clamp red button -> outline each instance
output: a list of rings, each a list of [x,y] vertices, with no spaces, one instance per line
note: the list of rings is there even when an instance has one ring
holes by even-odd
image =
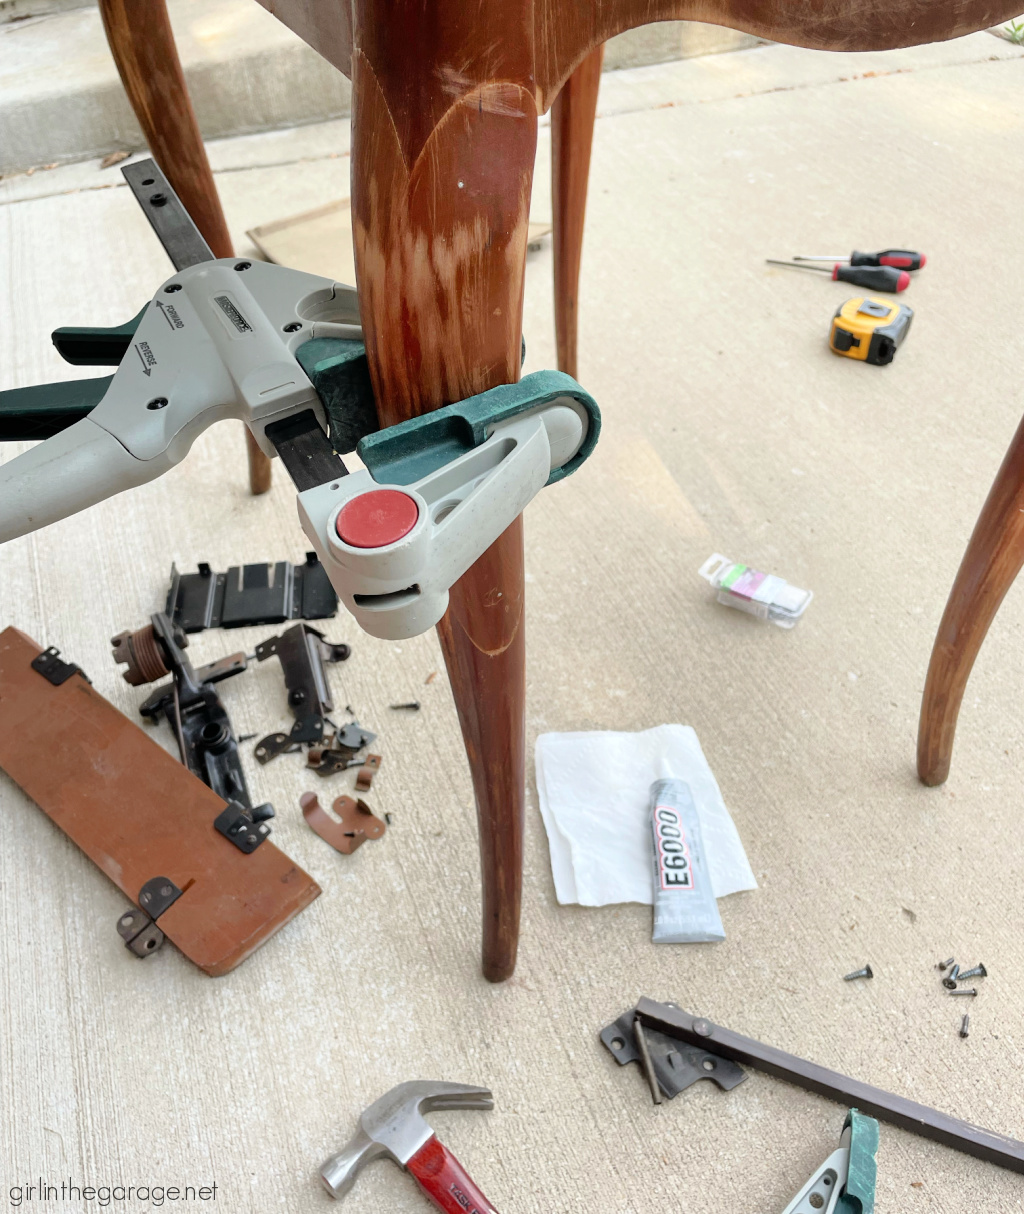
[[[335,528],[340,540],[354,548],[380,548],[397,542],[411,531],[417,522],[419,512],[415,500],[399,490],[382,489],[364,493],[346,503],[337,516]]]

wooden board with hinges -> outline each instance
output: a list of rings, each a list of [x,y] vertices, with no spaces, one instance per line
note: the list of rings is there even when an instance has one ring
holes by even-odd
[[[135,904],[145,882],[158,875],[171,879],[184,893],[157,919],[160,930],[203,971],[214,977],[231,971],[322,892],[314,880],[268,840],[246,856],[214,829],[213,822],[226,803],[104,698],[78,672],[56,687],[30,665],[45,647],[10,626],[0,633],[0,766]]]

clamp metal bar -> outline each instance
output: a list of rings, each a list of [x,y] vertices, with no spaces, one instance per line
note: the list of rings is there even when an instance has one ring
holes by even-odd
[[[300,493],[347,475],[348,471],[341,459],[336,453],[311,409],[266,425],[265,433],[280,457],[296,488]]]
[[[645,1026],[736,1062],[754,1067],[785,1081],[939,1143],[1019,1173],[1024,1173],[1024,1143],[957,1119],[929,1107],[885,1091],[734,1032],[672,1006],[641,997],[634,1012]]]
[[[180,271],[203,262],[215,260],[214,254],[178,197],[153,159],[145,159],[122,168],[122,174],[176,270]]]

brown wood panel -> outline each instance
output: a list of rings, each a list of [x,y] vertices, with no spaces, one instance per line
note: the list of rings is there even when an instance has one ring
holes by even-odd
[[[993,26],[1016,16],[1015,0],[581,0],[567,5],[564,0],[535,0],[537,108],[545,111],[576,66],[597,46],[620,32],[652,22],[675,19],[695,20],[724,26],[778,42],[822,50],[880,50],[944,40]]]
[[[532,7],[531,34],[522,44],[536,47],[536,71],[531,73],[539,112],[546,110],[576,67],[597,47],[619,32],[657,21],[687,19],[726,26],[775,41],[824,50],[878,50],[944,40],[997,25],[1018,15],[1014,0],[738,0],[570,0],[538,0]],[[259,0],[271,12],[344,73],[350,76],[353,36],[347,0]],[[522,4],[494,4],[473,7],[451,2],[449,8],[464,13],[466,22],[480,21],[480,47],[485,47],[485,32],[502,13],[510,19],[500,38],[511,41],[526,10]],[[454,58],[443,65],[447,70],[461,71],[464,63]],[[440,5],[430,6],[431,15],[450,15]],[[433,53],[426,53],[424,62],[438,63]]]
[[[77,674],[55,687],[29,664],[45,647],[10,626],[0,633],[0,766],[135,904],[143,884],[155,876],[169,877],[184,893],[158,920],[158,926],[185,955],[212,977],[228,973],[322,892],[314,880],[268,840],[247,856],[214,829],[213,822],[226,803]],[[115,923],[100,922],[95,930],[115,932]]]
[[[525,2],[483,11],[428,11],[410,0],[364,0],[357,9],[354,67],[353,178],[353,230],[364,333],[382,424],[388,425],[518,378],[526,239],[538,121],[528,74],[531,60],[529,10]],[[472,770],[480,827],[484,897],[483,973],[492,980],[505,979],[514,969],[520,907],[525,738],[525,673],[522,529],[517,521],[452,589],[450,609],[439,630]]]
[[[578,291],[592,141],[604,51],[603,44],[585,58],[566,82],[552,106],[551,128],[553,225],[554,301],[558,369],[577,377]]]
[[[234,256],[232,244],[176,48],[165,0],[100,0],[100,10],[111,51],[129,100],[151,152],[217,258]],[[245,434],[251,493],[265,493],[271,486],[271,463],[246,428]]]
[[[919,778],[927,785],[942,784],[948,776],[959,711],[971,670],[999,606],[1024,564],[1024,420],[1013,439],[977,521],[952,588],[937,633],[929,665],[920,715],[917,758]]]

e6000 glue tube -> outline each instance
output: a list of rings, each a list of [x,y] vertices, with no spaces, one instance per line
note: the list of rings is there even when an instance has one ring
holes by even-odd
[[[654,782],[651,789],[651,815],[654,856],[654,919],[652,939],[655,943],[703,942],[724,940],[725,935],[705,860],[699,818],[689,785],[678,779],[665,779]]]

